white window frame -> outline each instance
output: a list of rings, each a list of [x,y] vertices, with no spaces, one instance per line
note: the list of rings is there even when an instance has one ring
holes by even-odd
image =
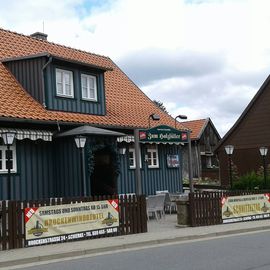
[[[62,97],[74,98],[74,92],[73,77],[73,73],[72,71],[60,69],[56,68],[55,74],[56,76],[56,95]],[[64,78],[67,74],[70,78],[70,90],[71,93],[69,95],[67,88],[66,90],[66,85],[69,85],[64,82]],[[57,74],[60,74],[61,78],[61,81],[58,82],[57,79]],[[58,84],[60,84],[62,85],[62,89],[59,89]]]
[[[158,145],[150,145],[148,146],[147,147],[147,151],[146,149],[147,154],[147,158],[148,168],[159,168],[159,160],[158,149]],[[154,154],[156,154],[156,158],[154,158]],[[156,164],[153,163],[155,163],[154,161],[156,160]]]
[[[135,169],[136,167],[136,159],[135,152],[135,148],[131,148],[133,147],[129,148],[129,154],[128,152],[129,156],[128,154],[129,164],[129,168],[131,169]],[[132,160],[134,161],[132,167],[130,164],[130,152],[132,155]],[[140,169],[142,166],[141,156],[141,152],[139,149],[140,164]]]
[[[81,74],[81,91],[82,99],[85,100],[93,101],[97,101],[97,80],[96,76],[94,76],[86,74]],[[82,80],[84,78],[85,78],[87,83],[86,87],[86,91],[87,95],[85,96],[84,97],[83,85]],[[90,80],[93,80],[94,84],[94,87],[92,88],[90,88]],[[92,90],[94,94],[94,95],[93,99],[90,94],[91,92]]]
[[[7,146],[5,145],[0,145],[0,161],[2,164],[2,169],[0,169],[0,173],[8,173],[8,169],[6,168],[6,164],[7,160],[6,155]],[[17,172],[17,162],[16,151],[16,147],[15,142],[11,147],[10,145],[10,149],[12,152],[12,170],[11,168],[10,172],[15,173]]]

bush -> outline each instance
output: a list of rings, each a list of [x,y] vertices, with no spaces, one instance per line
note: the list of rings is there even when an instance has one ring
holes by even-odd
[[[268,184],[269,180],[268,178],[267,185],[265,188],[264,183],[264,177],[261,175],[259,175],[254,171],[251,172],[241,176],[238,176],[236,181],[233,184],[232,190],[245,190],[264,189],[269,188],[270,185]]]

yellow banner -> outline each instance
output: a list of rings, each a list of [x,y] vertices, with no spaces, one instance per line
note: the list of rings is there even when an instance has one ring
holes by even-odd
[[[81,203],[50,206],[25,208],[25,235],[26,245],[30,246],[53,243],[54,242],[62,242],[76,239],[87,238],[102,235],[110,234],[118,232],[119,222],[118,198],[113,200],[109,200]]]
[[[270,194],[268,193],[266,194],[255,194],[251,195],[239,196],[223,197],[221,201],[222,207],[222,215],[223,223],[227,223],[254,220],[270,218]]]

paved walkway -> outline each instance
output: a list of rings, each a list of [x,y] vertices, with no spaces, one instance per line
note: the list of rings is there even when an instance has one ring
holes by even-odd
[[[209,226],[199,227],[176,227],[177,219],[175,214],[173,215],[166,215],[166,218],[158,221],[152,220],[148,222],[148,233],[123,236],[112,237],[80,241],[42,246],[4,251],[0,251],[0,268],[5,267],[23,264],[77,256],[124,249],[135,247],[139,248],[140,247],[165,243],[176,242],[211,237],[262,230],[270,230],[270,220],[265,220],[239,223]]]

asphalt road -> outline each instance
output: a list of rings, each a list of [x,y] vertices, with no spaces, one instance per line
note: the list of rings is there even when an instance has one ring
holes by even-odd
[[[73,269],[88,270],[103,270],[107,269],[114,270],[139,270],[143,269],[150,270],[182,270],[236,270],[270,270],[270,232],[263,232],[225,237],[221,238],[216,238],[200,241],[195,241],[183,243],[159,246],[137,250],[132,250],[117,252],[110,254],[104,254],[96,256],[86,257],[39,265],[15,269],[40,270],[69,270]]]

